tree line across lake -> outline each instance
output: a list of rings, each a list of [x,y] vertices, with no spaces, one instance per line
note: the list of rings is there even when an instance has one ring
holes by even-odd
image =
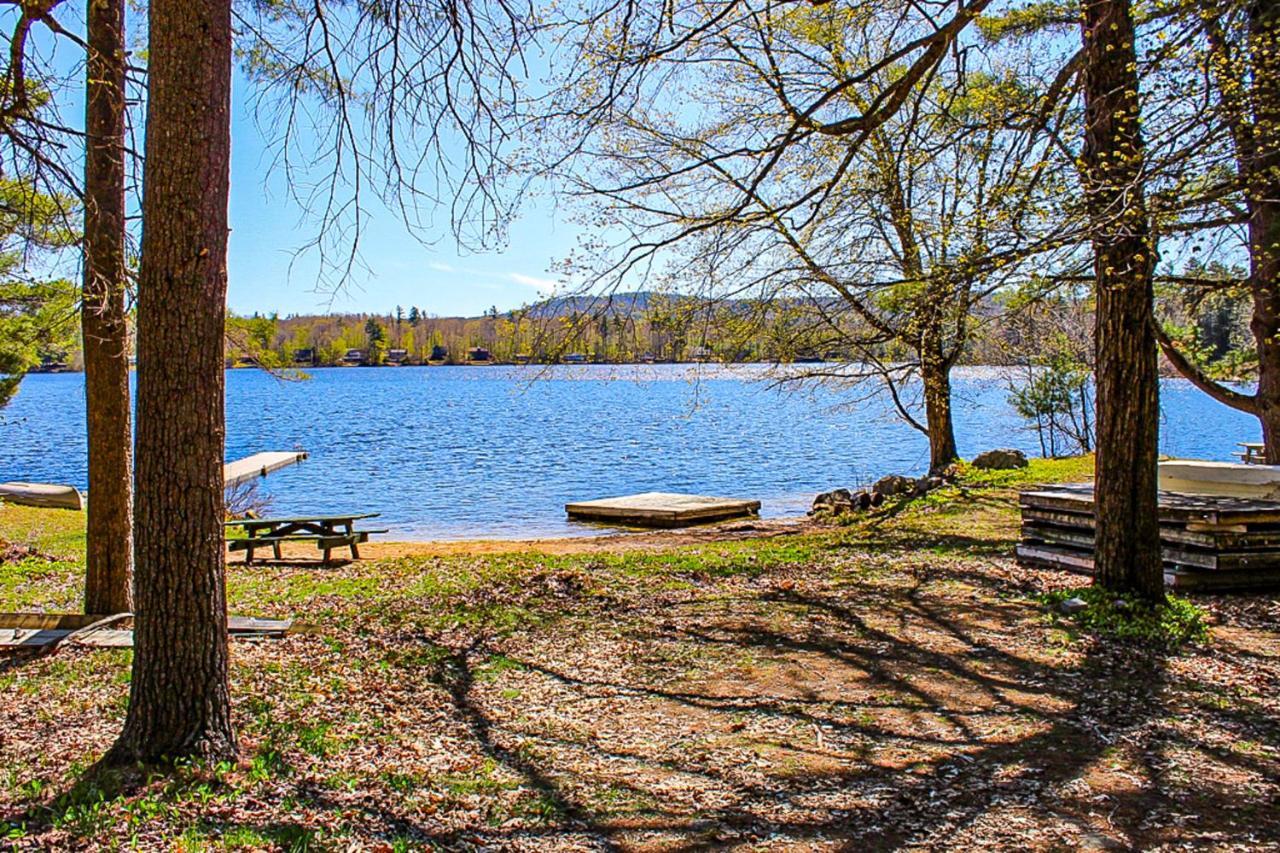
[[[860,356],[846,341],[867,336],[865,322],[834,299],[819,307],[799,300],[785,304],[711,299],[701,296],[646,292],[547,300],[507,311],[494,308],[476,317],[438,317],[415,306],[382,314],[365,313],[228,316],[226,359],[228,366],[270,368],[490,363],[507,364],[687,362],[743,363],[850,362]],[[985,321],[973,331],[958,364],[1041,367],[1068,360],[1077,368],[1091,370],[1093,322],[1091,294],[1083,290],[1027,300],[1015,290],[992,295],[978,311]],[[1257,352],[1251,345],[1248,295],[1237,288],[1194,298],[1184,289],[1163,288],[1157,293],[1156,310],[1198,368],[1217,379],[1246,381],[1256,376]],[[65,311],[58,319],[27,317],[30,334],[15,334],[12,340],[24,342],[22,357],[34,373],[84,369],[79,325],[68,320],[74,313]],[[876,357],[890,362],[910,359],[909,349],[890,340],[875,349]],[[64,306],[75,298],[72,287],[63,282]],[[1164,361],[1163,373],[1177,375],[1173,366]]]

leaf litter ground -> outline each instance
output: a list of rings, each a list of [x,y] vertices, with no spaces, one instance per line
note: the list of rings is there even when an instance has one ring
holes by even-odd
[[[124,792],[94,790],[81,777],[119,731],[128,692],[129,651],[64,648],[49,658],[0,663],[0,826],[14,848],[679,850],[946,849],[1280,849],[1280,602],[1275,595],[1196,596],[1214,622],[1211,641],[1170,653],[1088,636],[1043,611],[1035,595],[1081,582],[1078,577],[1020,569],[1008,557],[1017,522],[1013,492],[994,487],[946,495],[846,527],[657,550],[552,554],[523,551],[390,558],[335,567],[231,564],[229,586],[235,613],[303,619],[313,630],[286,639],[234,644],[232,686],[243,757],[239,765],[186,767]],[[64,607],[77,564],[23,557],[0,566],[1,606]]]

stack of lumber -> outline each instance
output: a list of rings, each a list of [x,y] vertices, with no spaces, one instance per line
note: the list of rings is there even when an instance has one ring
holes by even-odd
[[[1192,495],[1163,491],[1159,493],[1159,518],[1166,585],[1179,589],[1225,590],[1280,585],[1280,501],[1213,495]],[[1021,540],[1015,552],[1023,564],[1093,573],[1094,503],[1091,483],[1024,492],[1020,496],[1022,519]]]

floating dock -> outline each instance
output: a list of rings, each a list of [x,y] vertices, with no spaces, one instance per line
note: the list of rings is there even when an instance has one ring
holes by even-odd
[[[1222,590],[1280,586],[1280,501],[1213,495],[1196,495],[1162,491],[1157,498],[1165,585],[1179,589]],[[1021,540],[1016,549],[1018,560],[1025,564],[1093,574],[1095,529],[1093,485],[1086,484],[1023,492],[1020,497],[1022,519]]]
[[[567,504],[565,508],[569,518],[633,526],[673,528],[749,516],[759,513],[760,501],[673,493],[650,492]]]
[[[309,454],[305,451],[295,451],[291,452],[260,452],[239,460],[224,464],[224,480],[227,488],[245,483],[306,459]]]

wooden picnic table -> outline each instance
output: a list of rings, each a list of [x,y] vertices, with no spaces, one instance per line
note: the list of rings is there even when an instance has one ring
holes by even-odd
[[[282,559],[281,544],[286,541],[314,541],[322,552],[324,562],[330,562],[332,548],[349,547],[353,559],[359,559],[358,544],[367,541],[370,533],[385,533],[387,530],[355,530],[355,521],[377,517],[380,513],[361,513],[336,515],[243,519],[226,522],[226,527],[241,527],[247,535],[244,539],[231,540],[229,548],[246,551],[245,564],[252,563],[255,548],[270,546],[276,559]]]
[[[1265,446],[1263,443],[1247,442],[1237,442],[1237,445],[1245,449],[1241,452],[1233,454],[1247,464],[1262,464],[1265,458]]]

